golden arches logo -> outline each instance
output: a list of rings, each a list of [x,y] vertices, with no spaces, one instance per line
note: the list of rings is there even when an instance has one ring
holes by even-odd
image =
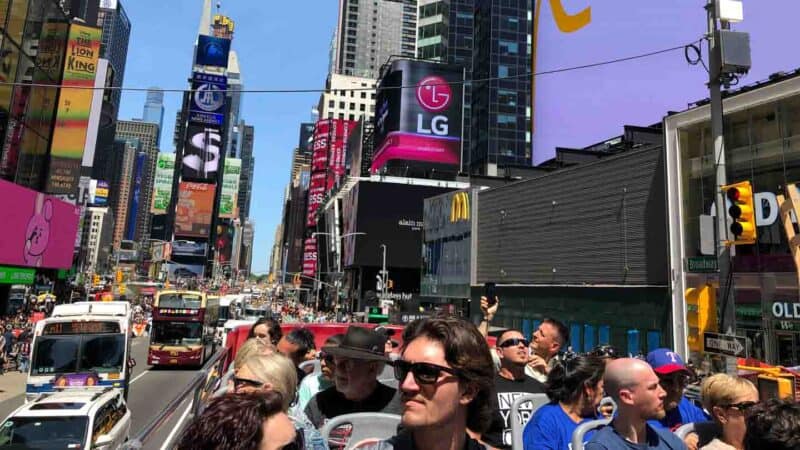
[[[453,223],[460,221],[468,221],[470,218],[470,209],[469,196],[467,192],[458,192],[453,197],[451,201],[450,222]]]
[[[588,6],[579,12],[574,14],[567,13],[562,2],[564,0],[550,0],[550,5],[555,22],[560,31],[564,33],[569,33],[574,32],[588,25],[591,21],[591,7]]]

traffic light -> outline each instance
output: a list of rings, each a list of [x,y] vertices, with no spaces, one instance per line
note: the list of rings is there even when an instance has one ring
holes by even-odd
[[[728,185],[722,187],[724,193],[729,201],[728,216],[731,221],[729,229],[734,238],[731,245],[754,244],[757,239],[757,234],[754,209],[754,199],[752,187],[749,181],[740,182]]]
[[[301,275],[298,273],[296,273],[293,278],[293,284],[297,287],[299,287],[302,283]]]
[[[100,283],[100,277],[98,274],[94,274],[93,277],[93,286],[98,286]]]
[[[116,283],[121,283],[123,280],[123,273],[121,270],[117,270],[115,276]]]
[[[708,284],[701,287],[695,288],[690,288],[685,291],[685,296],[687,308],[687,325],[688,329],[687,340],[689,348],[694,351],[703,352],[703,332],[717,332],[716,288]]]

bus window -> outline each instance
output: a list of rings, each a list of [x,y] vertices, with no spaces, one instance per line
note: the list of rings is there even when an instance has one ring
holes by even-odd
[[[632,329],[627,331],[627,351],[629,355],[633,356],[637,356],[641,352],[640,339],[640,335],[639,330]]]
[[[532,327],[532,321],[529,319],[524,319],[522,322],[522,333],[525,338],[532,336],[532,334],[534,330]]]
[[[647,352],[651,351],[661,347],[661,333],[658,331],[652,330],[647,332]]]
[[[588,352],[592,350],[596,346],[595,337],[595,326],[588,324],[584,324],[584,340],[583,351]]]
[[[598,327],[598,344],[605,345],[610,343],[610,326],[606,325],[602,325]]]
[[[581,345],[582,341],[581,337],[582,331],[582,326],[579,324],[572,324],[570,327],[570,345],[573,352],[581,352]]]

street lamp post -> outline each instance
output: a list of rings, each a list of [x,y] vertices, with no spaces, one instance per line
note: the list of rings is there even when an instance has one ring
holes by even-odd
[[[382,278],[381,295],[382,293],[381,303],[386,300],[386,295],[388,280],[388,273],[386,265],[387,251],[387,247],[384,243],[379,246],[383,249],[382,263],[382,267],[381,274]]]

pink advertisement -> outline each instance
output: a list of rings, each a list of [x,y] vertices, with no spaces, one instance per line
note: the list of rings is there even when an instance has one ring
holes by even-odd
[[[330,144],[329,148],[328,165],[330,169],[329,174],[328,187],[329,191],[339,180],[344,175],[345,169],[345,158],[346,144],[352,130],[356,126],[356,121],[334,119],[331,135],[329,140]]]
[[[0,241],[0,264],[58,269],[71,267],[80,211],[79,207],[60,200],[55,197],[34,191],[0,179],[0,210],[4,211],[4,217],[0,224],[0,233],[3,237]]]
[[[316,240],[315,238],[307,238],[304,245],[303,268],[303,275],[314,278],[316,274],[317,253]]]
[[[321,171],[326,171],[328,159],[329,137],[330,131],[333,120],[331,119],[325,119],[317,122],[315,126],[312,155],[312,172]]]
[[[311,175],[311,177],[308,194],[307,219],[307,226],[312,227],[316,225],[317,221],[316,213],[317,209],[322,202],[326,192],[325,188],[326,176],[327,176],[325,172],[316,172]]]

